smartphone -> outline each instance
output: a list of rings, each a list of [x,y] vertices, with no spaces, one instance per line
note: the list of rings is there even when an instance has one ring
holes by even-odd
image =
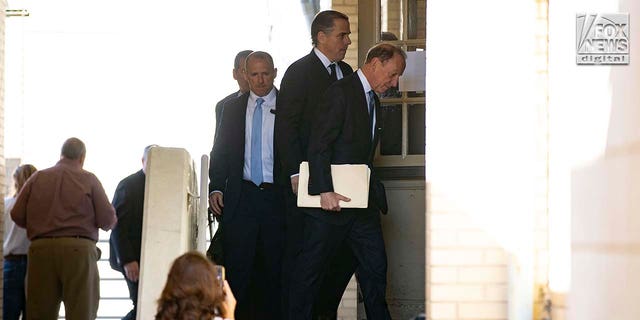
[[[219,281],[220,286],[222,287],[224,286],[225,276],[225,267],[220,265],[215,265],[216,270],[217,274],[216,276],[218,281]]]

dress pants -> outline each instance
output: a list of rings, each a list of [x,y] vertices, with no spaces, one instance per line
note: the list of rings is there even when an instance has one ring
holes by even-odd
[[[6,256],[3,265],[3,315],[2,319],[9,320],[19,320],[21,313],[24,319],[26,319],[25,284],[25,280],[27,269],[27,258],[25,254],[24,256],[9,259]]]
[[[349,282],[357,267],[357,261],[350,248],[344,241],[338,248],[326,271],[326,275],[321,283],[318,295],[313,304],[313,319],[318,320],[333,320],[337,319],[337,313],[340,302],[344,292]],[[288,190],[286,200],[286,242],[285,255],[283,260],[282,285],[283,289],[282,300],[283,310],[288,310],[289,304],[289,293],[291,277],[295,268],[295,264],[299,255],[302,250],[304,239],[304,223],[306,215],[303,210],[297,207],[297,196],[290,190]],[[286,319],[287,313],[285,312],[283,319]]]
[[[71,237],[62,237],[60,238],[43,238],[32,241],[29,249],[28,258],[27,285],[27,309],[28,319],[47,320],[57,320],[61,301],[65,303],[65,318],[69,320],[79,320],[96,319],[99,301],[99,275],[97,265],[101,253],[93,240]]]
[[[282,319],[282,313],[280,301],[282,258],[284,251],[284,201],[282,192],[279,187],[270,185],[261,189],[249,181],[243,181],[237,206],[233,212],[233,216],[224,216],[229,213],[223,212],[223,250],[227,278],[237,301],[235,320],[258,319]]]
[[[135,320],[137,315],[137,309],[138,287],[138,282],[134,282],[127,279],[125,273],[123,272],[124,277],[129,291],[129,295],[132,302],[133,303],[133,307],[126,316],[121,319],[123,320]]]
[[[368,209],[343,209],[339,214],[350,216],[345,224],[334,224],[324,219],[320,219],[309,215],[305,215],[305,236],[303,248],[298,258],[298,262],[292,277],[289,299],[289,319],[302,320],[312,319],[312,306],[318,295],[323,278],[336,250],[344,242],[350,247],[358,262],[358,280],[363,293],[366,314],[368,320],[390,319],[385,297],[386,285],[387,262],[379,215],[376,211]]]

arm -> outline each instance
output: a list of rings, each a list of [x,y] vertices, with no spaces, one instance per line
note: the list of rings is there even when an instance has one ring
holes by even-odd
[[[231,144],[229,139],[233,139],[233,133],[229,132],[232,128],[232,119],[234,109],[238,109],[239,106],[234,105],[226,109],[226,103],[222,113],[219,130],[210,154],[210,158],[209,177],[210,181],[209,188],[209,203],[215,214],[220,216],[222,213],[223,201],[222,192],[225,188],[226,182],[229,175],[229,167]]]
[[[214,142],[217,135],[218,130],[220,126],[222,116],[222,112],[226,98],[225,99],[218,102],[215,107],[215,121],[216,125],[214,133]]]
[[[333,145],[340,133],[344,121],[346,108],[346,102],[342,93],[336,85],[329,88],[319,104],[315,114],[312,133],[310,138],[309,147],[310,184],[309,191],[310,194],[320,194],[321,198],[321,206],[323,210],[336,211],[340,211],[339,201],[344,201],[348,202],[350,199],[332,191],[333,187],[331,173],[331,162],[333,150]]]
[[[305,71],[296,66],[292,66],[285,74],[281,82],[281,89],[278,96],[277,103],[278,104],[275,124],[276,136],[276,143],[279,147],[279,152],[283,169],[286,174],[290,177],[298,173],[299,169],[299,165],[304,157],[306,150],[302,150],[300,139],[300,129],[303,119],[303,114],[308,94],[307,90],[309,85],[305,80]]]
[[[130,204],[131,198],[130,194],[127,193],[124,181],[121,181],[117,187],[113,199],[113,205],[116,211],[118,223],[112,231],[112,233],[115,238],[116,250],[122,266],[126,265],[126,264],[136,260],[134,253],[133,247],[129,239],[132,232],[131,228],[133,217],[132,209]]]
[[[17,198],[14,206],[11,212],[11,219],[19,226],[26,229],[26,222],[27,218],[26,213],[26,208],[28,200],[30,196],[32,183],[36,179],[37,171],[27,182],[20,191]]]
[[[324,94],[315,111],[314,116],[308,150],[310,175],[310,181],[312,185],[309,189],[309,194],[316,195],[325,192],[333,192],[333,186],[330,168],[333,151],[333,145],[340,134],[345,117],[346,107],[346,102],[343,94],[337,86],[331,86]]]
[[[114,227],[117,221],[114,208],[109,201],[107,196],[100,182],[97,177],[93,176],[94,181],[92,184],[92,196],[94,208],[95,215],[96,227],[100,228],[107,231]]]
[[[214,156],[215,144],[221,131],[223,114],[225,104],[227,104],[231,100],[234,100],[227,97],[217,103],[215,108],[216,120],[215,118],[216,125],[212,147],[209,156],[209,179],[210,177],[209,186],[209,194],[214,190],[213,180],[211,177],[215,176],[214,175]]]

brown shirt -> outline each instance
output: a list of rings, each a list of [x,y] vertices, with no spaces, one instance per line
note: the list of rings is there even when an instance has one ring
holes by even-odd
[[[106,231],[111,229],[117,221],[114,208],[110,203],[100,182],[95,175],[82,169],[80,165],[75,161],[63,158],[53,167],[37,172],[30,177],[20,192],[14,207],[11,211],[11,216],[17,225],[27,229],[27,235],[30,240],[40,237],[51,237],[80,236],[98,240],[98,227]]]

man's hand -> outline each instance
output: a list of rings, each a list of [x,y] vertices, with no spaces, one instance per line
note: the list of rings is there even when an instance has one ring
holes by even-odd
[[[222,215],[222,208],[224,207],[223,202],[223,194],[219,192],[214,192],[209,195],[209,204],[213,211],[214,215],[218,216]]]
[[[124,269],[126,278],[133,282],[138,282],[139,274],[139,265],[137,261],[133,261],[124,265]]]
[[[293,192],[293,193],[297,195],[298,191],[299,179],[299,175],[294,175],[296,176],[291,177],[291,184]]]
[[[323,210],[332,211],[337,211],[337,212],[341,210],[339,203],[341,201],[350,202],[351,199],[337,193],[333,192],[325,192],[320,194],[321,198],[321,206]]]

